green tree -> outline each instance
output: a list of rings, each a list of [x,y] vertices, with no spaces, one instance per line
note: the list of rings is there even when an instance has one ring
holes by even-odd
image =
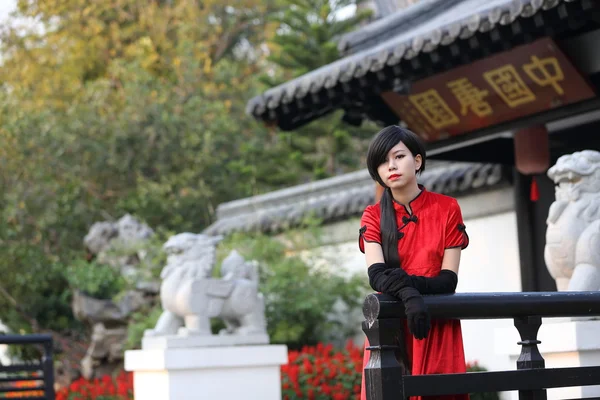
[[[344,18],[340,18],[341,11],[348,7],[360,5],[365,0],[286,0],[288,7],[281,11],[273,14],[271,19],[276,25],[276,33],[272,38],[269,44],[272,53],[267,59],[284,69],[281,77],[270,80],[270,84],[278,84],[284,81],[310,72],[322,66],[336,61],[339,57],[337,42],[343,35],[356,29],[371,16],[371,11],[367,9],[361,9],[353,15]]]
[[[290,6],[284,10],[275,14],[272,18],[276,25],[277,29],[269,44],[271,53],[267,59],[278,67],[277,72],[263,77],[262,81],[272,87],[336,61],[340,56],[337,47],[337,42],[342,35],[355,29],[371,16],[370,10],[362,9],[349,17],[340,19],[340,11],[346,7],[361,4],[364,0],[287,0]],[[356,170],[361,166],[367,143],[377,129],[373,124],[367,123],[360,127],[352,126],[341,121],[341,112],[336,112],[289,133],[279,133],[289,143],[293,155],[310,174],[312,179],[316,179]]]
[[[265,61],[261,45],[276,32],[281,36],[287,28],[275,20],[286,17],[293,7],[281,0],[242,0],[229,7],[214,0],[140,0],[19,0],[17,16],[34,19],[39,24],[30,28],[4,26],[0,32],[2,79],[0,83],[0,275],[0,319],[12,329],[21,332],[51,330],[63,332],[82,329],[71,316],[69,280],[64,276],[77,266],[86,267],[82,237],[97,220],[116,219],[128,211],[157,229],[199,232],[214,219],[215,207],[223,202],[296,184],[305,179],[334,172],[337,167],[355,166],[359,152],[322,150],[323,143],[348,143],[347,128],[325,125],[316,146],[310,141],[321,134],[315,130],[312,135],[284,135],[247,117],[244,111],[247,98],[263,89],[258,79],[273,64]],[[340,35],[339,28],[321,31],[316,26],[331,21],[313,9],[309,20],[317,19],[313,35]],[[331,61],[329,49],[319,62]],[[333,12],[323,3],[323,13]]]
[[[64,329],[74,324],[69,309],[69,289],[64,275],[70,265],[85,256],[82,239],[93,222],[132,212],[156,228],[198,231],[212,221],[216,206],[221,202],[272,189],[274,175],[259,175],[253,164],[270,152],[285,155],[277,141],[270,141],[271,132],[244,116],[245,101],[254,91],[262,57],[257,44],[265,40],[268,15],[276,6],[270,1],[245,0],[230,8],[215,1],[199,3],[191,0],[142,2],[131,0],[83,2],[79,0],[59,1],[20,1],[18,16],[35,18],[40,25],[28,31],[6,26],[1,35],[3,80],[0,84],[0,273],[4,276],[0,289],[0,319],[14,330]],[[285,171],[285,162],[272,169]]]
[[[163,77],[172,78],[181,47],[190,46],[194,56],[202,65],[199,78],[206,74],[224,58],[230,57],[236,46],[245,41],[256,44],[264,41],[266,17],[276,9],[275,0],[243,0],[230,7],[215,0],[151,0],[141,2],[137,0],[102,0],[91,2],[80,0],[19,0],[17,17],[33,20],[36,24],[27,28],[20,26],[4,27],[1,38],[3,58],[3,79],[9,86],[13,95],[18,95],[21,107],[26,105],[35,109],[50,106],[64,110],[79,93],[86,82],[108,77],[113,63],[117,61],[139,61],[145,69]]]

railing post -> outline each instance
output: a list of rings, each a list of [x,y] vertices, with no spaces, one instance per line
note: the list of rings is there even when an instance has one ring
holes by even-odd
[[[362,327],[369,341],[368,351],[370,351],[368,363],[363,372],[365,374],[366,396],[367,400],[380,400],[403,399],[403,376],[406,372],[403,357],[404,341],[402,325],[402,319],[378,319],[371,322],[363,321]]]
[[[514,317],[514,324],[520,334],[521,340],[518,344],[522,346],[521,352],[517,362],[517,370],[532,369],[541,369],[545,368],[545,362],[538,349],[537,345],[541,343],[537,338],[538,331],[542,323],[542,318],[538,316]],[[519,400],[547,400],[547,394],[544,388],[539,390],[535,390],[519,391]]]
[[[54,379],[53,352],[53,342],[54,341],[50,340],[43,343],[44,352],[42,360],[42,365],[44,377],[45,389],[45,398],[48,400],[55,400]]]

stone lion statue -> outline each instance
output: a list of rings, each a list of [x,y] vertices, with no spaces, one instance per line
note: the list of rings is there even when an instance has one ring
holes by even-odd
[[[556,184],[556,199],[550,208],[547,222],[546,243],[544,257],[551,276],[556,280],[558,291],[593,291],[600,290],[600,151],[585,150],[560,157],[552,168],[548,170],[548,175]]]
[[[195,335],[212,335],[210,319],[217,317],[224,321],[226,328],[221,334],[241,335],[266,334],[263,297],[258,291],[258,272],[256,263],[245,261],[236,251],[232,251],[223,262],[221,268],[221,278],[212,278],[215,261],[216,246],[223,237],[189,233],[180,233],[169,238],[163,247],[167,254],[167,263],[161,273],[162,282],[160,293],[163,311],[154,329],[145,331],[145,336],[178,335],[182,336]]]

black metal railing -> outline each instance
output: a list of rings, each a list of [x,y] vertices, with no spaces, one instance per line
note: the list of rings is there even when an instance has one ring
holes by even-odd
[[[367,400],[378,400],[405,399],[411,396],[429,396],[518,390],[520,399],[535,400],[546,399],[546,388],[600,385],[600,366],[546,369],[544,360],[537,347],[540,342],[537,335],[543,317],[600,316],[600,292],[522,292],[518,293],[478,293],[426,296],[424,298],[432,318],[455,319],[513,319],[521,338],[521,353],[514,371],[473,372],[450,374],[410,375],[404,357],[403,321],[405,317],[403,304],[392,296],[377,294],[368,295],[364,302],[363,311],[365,318],[363,329],[369,341],[370,357],[364,371],[366,386]]]
[[[39,334],[33,334],[31,335],[0,335],[0,344],[15,345],[29,345],[40,346],[42,350],[42,357],[38,362],[13,364],[9,365],[0,365],[0,397],[19,397],[20,399],[37,400],[55,400],[54,383],[53,356],[53,343],[51,335]]]

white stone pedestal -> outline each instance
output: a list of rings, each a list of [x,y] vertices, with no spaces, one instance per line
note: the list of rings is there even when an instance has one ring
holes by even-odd
[[[281,390],[280,366],[287,363],[287,347],[283,345],[242,345],[202,347],[184,347],[185,338],[179,338],[170,341],[156,338],[151,345],[141,350],[125,351],[125,370],[134,372],[134,400],[197,400],[204,399],[235,400],[243,398],[249,400],[281,400]],[[193,343],[195,338],[189,338]]]
[[[559,319],[544,319],[537,338],[542,342],[538,347],[545,361],[546,368],[576,367],[583,366],[600,366],[600,320],[573,320],[563,318]],[[495,345],[497,354],[503,354],[509,357],[514,369],[516,369],[516,363],[522,347],[516,344],[520,339],[517,331],[514,327],[511,331],[503,329],[495,333]],[[600,381],[598,386],[590,386],[563,388],[547,389],[548,400],[600,397]],[[517,400],[518,396],[517,392],[511,392],[506,398]]]

